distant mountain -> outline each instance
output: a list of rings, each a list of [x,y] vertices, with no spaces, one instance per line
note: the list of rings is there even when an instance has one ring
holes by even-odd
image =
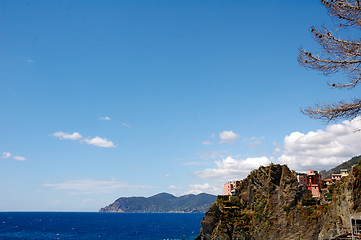
[[[361,154],[360,156],[356,156],[345,162],[327,171],[323,170],[324,171],[320,171],[320,176],[321,174],[322,179],[326,179],[331,178],[332,174],[339,174],[341,169],[345,169],[350,168],[355,165],[359,163],[358,162],[361,158]]]
[[[113,203],[105,207],[100,209],[99,212],[115,212],[138,213],[144,213],[183,212],[187,213],[196,212],[206,212],[212,204],[216,201],[217,197],[214,195],[203,193],[197,195],[191,194],[178,197],[168,193],[161,193],[147,198],[143,197],[123,197],[118,199]]]

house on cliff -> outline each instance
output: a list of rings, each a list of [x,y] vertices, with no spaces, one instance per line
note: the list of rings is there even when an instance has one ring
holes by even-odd
[[[331,179],[335,182],[340,180],[343,177],[345,177],[349,175],[350,170],[348,169],[341,169],[339,174],[333,174],[331,175]]]
[[[333,182],[336,182],[340,180],[342,176],[341,174],[332,174],[331,180],[332,178]]]
[[[308,170],[307,174],[303,173],[298,173],[296,174],[298,183],[300,186],[307,186],[308,190],[310,190],[312,194],[313,197],[320,197],[321,195],[321,187],[328,186],[332,185],[341,179],[341,178],[349,175],[349,170],[347,169],[341,169],[339,174],[332,174],[331,179],[326,179],[322,180],[320,175],[319,175],[318,171],[314,170]]]
[[[224,195],[229,196],[234,196],[236,194],[236,190],[239,185],[241,181],[239,180],[236,180],[232,181],[228,181],[228,182],[224,184]]]
[[[329,179],[324,179],[323,181],[324,187],[326,187],[334,184],[334,181],[332,179],[328,178]]]
[[[298,183],[300,186],[307,186],[307,174],[303,173],[297,173],[296,175]]]
[[[321,175],[315,170],[308,170],[307,174],[305,173],[296,173],[297,180],[299,185],[302,186],[307,186],[307,190],[311,191],[312,196],[317,198],[321,197],[321,188],[324,185],[328,186],[333,184],[337,181],[341,179],[342,177],[350,175],[349,174],[349,170],[347,169],[341,169],[340,173],[338,174],[332,174],[332,178],[330,179],[326,179],[322,182]],[[233,181],[229,181],[224,184],[224,195],[227,196],[233,196],[236,194],[236,190],[239,185],[241,181],[239,180],[235,180]]]
[[[308,190],[310,190],[312,194],[313,197],[319,197],[321,196],[320,189],[320,181],[321,177],[320,176],[316,170],[308,170],[308,172],[307,174],[303,173],[298,173],[296,174],[298,183],[301,186],[307,186]]]
[[[320,176],[316,170],[308,170],[307,179],[307,187],[311,192],[313,197],[321,197],[320,190]]]
[[[321,178],[317,171],[315,170],[308,170],[308,174],[302,173],[298,173],[296,174],[299,185],[306,186],[311,192],[313,197],[319,197],[321,196],[320,189],[320,182]],[[227,196],[233,196],[236,194],[236,190],[239,185],[241,181],[239,180],[235,180],[233,181],[229,181],[224,184],[224,195]]]

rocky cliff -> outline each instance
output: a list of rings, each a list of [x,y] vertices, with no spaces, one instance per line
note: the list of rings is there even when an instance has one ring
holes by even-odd
[[[231,197],[225,196],[218,196],[217,200],[210,208],[201,222],[202,228],[196,240],[250,239],[329,239],[334,236],[345,233],[350,230],[350,213],[361,211],[361,172],[359,167],[355,167],[349,177],[345,177],[335,185],[324,191],[320,199],[314,199],[306,188],[298,186],[295,172],[284,165],[270,165],[251,172],[249,176],[243,180],[237,190],[236,196]]]

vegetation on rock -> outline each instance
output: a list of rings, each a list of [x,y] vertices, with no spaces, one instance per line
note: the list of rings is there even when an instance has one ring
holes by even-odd
[[[216,201],[205,215],[201,223],[202,228],[197,240],[250,239],[329,239],[334,236],[348,232],[350,225],[350,213],[361,211],[361,171],[360,166],[354,167],[350,176],[344,178],[335,185],[327,188],[319,199],[313,198],[310,192],[304,187],[298,185],[296,173],[284,165],[273,165],[262,167],[251,172],[248,177],[243,180],[238,188],[235,196],[218,196]]]

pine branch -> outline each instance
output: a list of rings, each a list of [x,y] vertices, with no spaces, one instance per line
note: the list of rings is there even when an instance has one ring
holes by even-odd
[[[359,115],[359,114],[361,110],[361,100],[359,99],[355,99],[351,101],[353,102],[340,101],[337,103],[335,103],[328,105],[317,104],[315,108],[308,108],[301,110],[302,113],[309,116],[314,119],[326,120],[327,122],[332,121],[333,121],[344,118],[351,119]]]
[[[308,68],[320,71],[327,75],[328,74],[335,73],[341,70],[345,71],[346,72],[350,72],[354,71],[357,75],[359,70],[358,65],[361,64],[361,59],[359,60],[337,60],[330,58],[323,59],[319,57],[315,56],[311,53],[303,49],[299,50],[298,60],[299,64],[307,68]]]
[[[318,29],[314,27],[311,27],[311,32],[316,42],[320,44],[324,50],[324,52],[336,58],[340,59],[355,60],[361,58],[361,43],[357,41],[346,40],[342,40],[333,36],[333,34],[325,28],[321,29]]]
[[[298,60],[299,64],[307,68],[317,70],[327,75],[342,71],[346,76],[347,81],[335,83],[328,83],[328,85],[334,88],[355,88],[361,81],[361,40],[345,40],[334,36],[331,31],[325,28],[318,29],[312,26],[311,31],[315,40],[322,48],[320,54],[313,54],[303,49],[299,50]],[[313,108],[308,108],[301,110],[304,114],[316,119],[320,119],[328,121],[332,121],[344,118],[350,119],[356,117],[361,114],[361,99],[353,99],[351,102],[343,101],[326,105],[318,104]],[[361,15],[360,0],[321,0],[321,2],[327,9],[330,16],[335,17],[341,22],[340,27],[355,26],[361,26]]]
[[[321,0],[321,2],[328,10],[330,15],[335,17],[338,19],[347,22],[342,25],[344,26],[349,26],[360,25],[360,21],[361,17],[359,2],[358,0]]]

